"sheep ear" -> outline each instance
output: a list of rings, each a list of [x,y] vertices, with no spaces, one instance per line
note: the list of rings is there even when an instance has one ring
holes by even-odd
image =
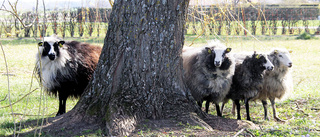
[[[38,45],[39,46],[43,46],[43,42],[39,42]]]
[[[59,47],[63,47],[63,44],[66,42],[64,41],[59,41],[58,43]]]
[[[231,48],[227,48],[225,52],[225,53],[229,53],[231,50]]]
[[[208,47],[205,48],[210,55],[212,52],[212,50]]]
[[[278,50],[274,50],[274,54],[278,54]]]
[[[293,51],[294,50],[289,50],[289,53],[292,53]]]
[[[257,58],[255,59],[259,59],[260,57],[260,55],[258,53],[255,57]]]

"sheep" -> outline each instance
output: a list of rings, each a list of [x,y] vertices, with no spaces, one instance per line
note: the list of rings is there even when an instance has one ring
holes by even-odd
[[[265,120],[268,120],[267,113],[267,101],[265,100],[269,99],[271,103],[273,110],[273,116],[276,121],[284,121],[277,117],[276,112],[275,103],[275,99],[281,99],[285,96],[284,95],[289,93],[294,90],[293,89],[293,83],[291,74],[292,60],[291,62],[289,51],[285,49],[278,48],[271,50],[268,54],[268,59],[272,62],[274,66],[274,70],[272,71],[268,71],[265,73],[263,87],[259,94],[255,99],[259,99],[262,103],[264,108],[264,116]]]
[[[232,99],[236,106],[237,110],[237,119],[241,120],[240,111],[240,105],[239,101],[244,100],[246,108],[247,116],[247,120],[252,120],[250,119],[249,108],[249,100],[253,99],[254,97],[258,95],[259,91],[261,90],[263,86],[263,82],[264,72],[266,70],[270,71],[273,70],[273,65],[267,57],[267,55],[263,54],[257,54],[255,51],[254,53],[250,55],[240,54],[235,54],[235,55],[237,62],[235,69],[235,73],[232,80],[232,84],[229,92],[224,100],[224,102],[222,106],[222,110],[223,112],[223,107],[227,100]]]
[[[235,66],[233,55],[229,55],[232,48],[228,48],[219,41],[210,41],[207,47],[195,48],[184,48],[182,55],[183,59],[184,76],[184,80],[187,86],[190,90],[192,95],[197,102],[201,109],[203,100],[207,100],[205,110],[208,114],[209,103],[213,102],[216,106],[217,115],[222,117],[219,106],[219,102],[222,102],[225,97],[229,91],[231,84]]]
[[[66,111],[66,101],[68,97],[72,97],[79,98],[88,84],[88,83],[91,78],[97,64],[101,51],[101,47],[91,45],[86,43],[82,43],[75,41],[65,42],[54,35],[50,37],[44,37],[43,41],[38,43],[39,51],[36,55],[36,68],[40,82],[45,91],[50,95],[57,97],[58,93],[59,101],[59,108],[56,116],[63,115]]]

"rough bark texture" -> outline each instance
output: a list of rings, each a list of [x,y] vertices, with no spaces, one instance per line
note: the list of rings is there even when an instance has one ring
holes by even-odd
[[[114,4],[109,26],[101,56],[92,81],[89,85],[87,90],[74,109],[74,114],[83,114],[84,120],[93,119],[100,119],[100,121],[106,128],[106,132],[110,135],[128,135],[134,130],[136,125],[143,119],[159,119],[176,118],[188,116],[193,112],[199,111],[196,106],[192,97],[187,91],[182,79],[183,74],[181,53],[184,42],[184,28],[187,9],[189,0],[139,0],[135,1],[117,0]]]

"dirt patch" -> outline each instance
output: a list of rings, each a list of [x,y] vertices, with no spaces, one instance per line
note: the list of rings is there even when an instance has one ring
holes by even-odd
[[[65,114],[57,117],[53,117],[45,118],[44,120],[44,124],[41,128],[41,121],[43,119],[28,121],[22,123],[22,129],[26,128],[30,128],[34,129],[28,132],[21,133],[20,136],[28,136],[32,135],[33,136],[37,132],[37,136],[41,129],[41,136],[76,136],[93,134],[98,135],[103,135],[101,128],[102,127],[101,123],[99,123],[87,122],[90,120],[83,121],[80,119],[80,115],[76,116],[71,113],[67,113]]]
[[[244,128],[251,129],[258,129],[259,127],[250,121],[243,120],[229,119],[219,117],[210,115],[208,118],[204,119],[204,121],[210,125],[213,129],[224,131],[229,131],[234,132]]]
[[[136,127],[136,130],[129,136],[194,136],[231,136],[235,135],[238,131],[244,128],[252,129],[256,129],[258,127],[251,122],[232,119],[227,119],[215,116],[210,115],[204,119],[195,119],[190,116],[182,118],[176,119],[150,120],[145,120],[139,123]],[[49,118],[45,121],[45,125],[41,128],[41,135],[46,136],[69,136],[92,135],[105,136],[103,128],[103,124],[99,123],[89,122],[79,120],[72,122],[75,117],[71,119],[64,118],[66,117],[71,117],[67,115],[63,116]],[[34,120],[23,123],[24,127],[29,127],[32,125],[35,130],[26,133],[20,134],[20,136],[26,136],[31,134],[33,135],[36,129],[34,125],[36,125],[37,120]]]
[[[193,122],[188,123],[187,119],[184,119],[183,122],[181,120],[176,120],[172,119],[168,120],[146,120],[138,124],[136,131],[132,133],[132,136],[151,136],[156,135],[165,136],[169,135],[170,136],[182,136],[180,135],[189,136],[231,136],[235,135],[238,131],[244,128],[249,129],[257,129],[258,127],[253,123],[249,121],[245,121],[232,119],[227,119],[211,115],[206,118],[203,121],[207,124],[213,129],[209,130],[204,128]]]

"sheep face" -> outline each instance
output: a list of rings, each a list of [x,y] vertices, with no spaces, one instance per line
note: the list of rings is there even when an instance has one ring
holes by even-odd
[[[225,55],[231,51],[231,48],[225,48],[209,47],[204,48],[206,49],[208,54],[207,55],[207,61],[210,65],[211,64],[213,63],[215,67],[220,67],[225,58]]]
[[[275,50],[271,53],[273,53],[273,56],[277,57],[280,63],[281,64],[286,66],[290,68],[291,66],[292,68],[292,63],[290,55],[291,51],[290,52],[286,50],[281,51],[277,50]]]
[[[40,42],[38,43],[40,54],[41,54],[41,58],[46,59],[48,59],[52,61],[55,60],[58,56],[59,58],[60,53],[60,49],[63,45],[66,42],[62,41],[58,41],[57,39],[52,39],[46,40],[46,38],[44,42]]]
[[[256,60],[257,64],[259,64],[259,65],[255,67],[259,67],[265,69],[269,71],[273,70],[274,66],[268,58],[266,58],[267,56],[263,54],[257,54],[255,53],[251,56],[253,56],[252,58]],[[253,65],[255,65],[254,63]]]

